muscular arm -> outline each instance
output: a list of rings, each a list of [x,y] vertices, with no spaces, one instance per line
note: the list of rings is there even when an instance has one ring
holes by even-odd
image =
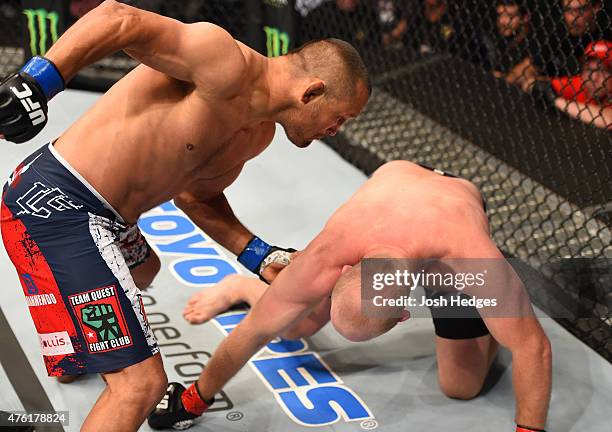
[[[466,293],[480,297],[498,298],[498,310],[482,311],[483,319],[493,338],[512,352],[512,378],[516,401],[516,420],[517,424],[544,429],[547,415],[551,391],[552,360],[550,343],[534,313],[522,282],[491,240],[485,239],[479,244],[470,245],[472,257],[485,258],[500,264],[494,267],[494,277],[490,269],[487,276],[487,282],[492,285],[493,295],[487,296],[484,292],[475,293],[466,288]]]
[[[242,165],[216,180],[202,183],[182,193],[174,199],[176,205],[188,215],[192,221],[214,240],[236,255],[242,251],[253,235],[237,218],[222,191],[238,177],[242,167]]]
[[[185,24],[173,19],[142,10],[111,0],[107,0],[78,21],[63,34],[45,56],[53,61],[67,82],[81,69],[119,50],[124,50],[132,57],[151,67],[178,79],[196,83],[205,83],[213,88],[221,86],[218,69],[223,67],[225,79],[241,74],[244,68],[244,58],[234,40],[227,32],[215,25],[208,23]]]
[[[217,392],[244,366],[253,355],[275,337],[281,335],[301,320],[330,293],[342,270],[342,262],[351,260],[348,249],[340,247],[336,241],[332,243],[326,234],[320,234],[286,269],[281,272],[245,319],[240,323],[220,345],[198,380],[198,387],[204,399],[210,398]]]

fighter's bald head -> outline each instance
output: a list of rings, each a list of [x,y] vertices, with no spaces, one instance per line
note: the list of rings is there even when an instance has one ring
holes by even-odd
[[[354,97],[360,85],[366,88],[369,96],[371,92],[371,84],[367,69],[360,55],[350,43],[339,39],[329,38],[310,41],[289,53],[289,57],[293,60],[295,65],[305,73],[323,80],[328,84],[330,94],[341,98]]]
[[[341,276],[336,283],[332,292],[331,313],[331,320],[334,327],[337,331],[347,339],[355,342],[368,340],[381,335],[392,329],[401,319],[400,317],[388,316],[375,317],[365,315],[362,310],[361,303],[361,262],[353,266],[345,266]]]

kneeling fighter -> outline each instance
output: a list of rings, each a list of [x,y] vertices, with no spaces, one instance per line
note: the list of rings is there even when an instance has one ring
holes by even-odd
[[[497,278],[506,284],[496,290],[504,300],[517,307],[517,315],[500,317],[485,313],[467,318],[445,318],[445,314],[434,313],[439,380],[444,393],[454,398],[470,399],[479,393],[499,344],[508,348],[513,356],[513,381],[517,404],[516,417],[517,431],[542,431],[545,425],[551,388],[551,351],[549,342],[533,312],[521,282],[490,238],[487,219],[479,191],[470,182],[427,169],[406,161],[394,161],[384,165],[331,217],[319,235],[282,270],[267,289],[256,282],[233,277],[212,290],[212,304],[202,293],[186,306],[185,318],[196,322],[211,318],[219,309],[240,301],[252,303],[253,309],[220,345],[197,382],[185,390],[178,384],[170,384],[168,391],[168,404],[157,408],[148,419],[153,428],[171,427],[177,423],[184,426],[207,409],[215,393],[221,389],[253,355],[275,337],[297,338],[312,335],[330,320],[338,332],[351,341],[367,340],[387,332],[407,316],[379,317],[363,314],[361,308],[360,263],[363,258],[397,258],[453,260],[462,259],[488,259],[502,264]],[[221,290],[234,282],[239,284],[234,290]]]
[[[346,119],[357,115],[368,100],[370,87],[365,67],[356,50],[346,42],[330,39],[309,43],[285,56],[268,59],[232,38],[226,31],[210,23],[186,24],[113,1],[106,1],[72,26],[47,53],[47,58],[34,57],[22,70],[0,83],[0,135],[13,142],[24,142],[35,136],[46,123],[47,103],[82,68],[121,49],[143,63],[114,85],[94,106],[54,142],[39,149],[16,168],[3,188],[1,226],[3,241],[21,282],[39,337],[48,374],[56,376],[102,373],[107,386],[82,426],[82,430],[135,431],[165,393],[167,381],[156,341],[146,319],[138,287],[147,287],[159,269],[159,262],[134,225],[140,214],[171,199],[212,238],[237,255],[246,267],[270,279],[274,273],[272,266],[284,253],[255,237],[237,220],[222,191],[237,178],[245,162],[261,153],[271,143],[278,121],[296,146],[306,147],[313,139],[335,133]]]

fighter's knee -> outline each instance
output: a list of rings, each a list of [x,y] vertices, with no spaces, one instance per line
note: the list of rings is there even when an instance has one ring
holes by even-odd
[[[119,390],[120,392],[124,393],[124,398],[131,401],[138,402],[151,407],[158,403],[165,393],[168,384],[168,380],[166,374],[149,374],[141,377],[126,388]]]
[[[459,382],[456,380],[446,380],[440,379],[439,385],[442,392],[448,397],[461,400],[470,400],[475,398],[481,391],[485,380],[474,380],[470,382]]]
[[[165,393],[168,385],[168,380],[167,376],[164,372],[163,375],[159,377],[151,383],[151,397],[150,401],[152,405],[156,404],[161,400]]]
[[[141,405],[152,406],[159,402],[165,393],[168,384],[168,380],[165,371],[161,368],[134,369],[127,368],[113,373],[114,376],[112,380],[107,380],[108,387],[111,392],[117,398],[136,405]]]

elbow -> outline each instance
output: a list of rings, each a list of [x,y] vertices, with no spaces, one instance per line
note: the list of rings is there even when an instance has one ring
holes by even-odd
[[[125,13],[127,6],[115,0],[106,0],[93,10],[99,14],[103,15],[107,17],[115,17],[120,16]]]
[[[193,208],[199,204],[202,204],[202,201],[197,200],[189,194],[182,194],[174,197],[173,201],[176,207],[180,210],[186,213],[190,212]]]
[[[552,364],[552,347],[549,339],[543,331],[536,338],[535,336],[533,343],[531,344],[533,353],[533,355],[541,360],[543,364]]]
[[[550,370],[552,367],[552,347],[550,341],[545,334],[539,344],[538,351],[538,356],[542,359],[542,363]]]
[[[550,341],[546,335],[542,331],[542,334],[532,337],[529,341],[524,341],[521,345],[522,357],[529,357],[531,363],[533,364],[537,363],[544,370],[550,371],[552,367],[552,349]]]
[[[114,0],[106,0],[92,11],[107,25],[112,26],[115,37],[124,38],[128,34],[138,34],[137,21],[139,16],[140,10],[138,9]]]
[[[188,206],[189,205],[187,200],[186,199],[179,196],[178,196],[173,199],[175,205],[178,209],[182,211],[186,211],[186,209]]]

